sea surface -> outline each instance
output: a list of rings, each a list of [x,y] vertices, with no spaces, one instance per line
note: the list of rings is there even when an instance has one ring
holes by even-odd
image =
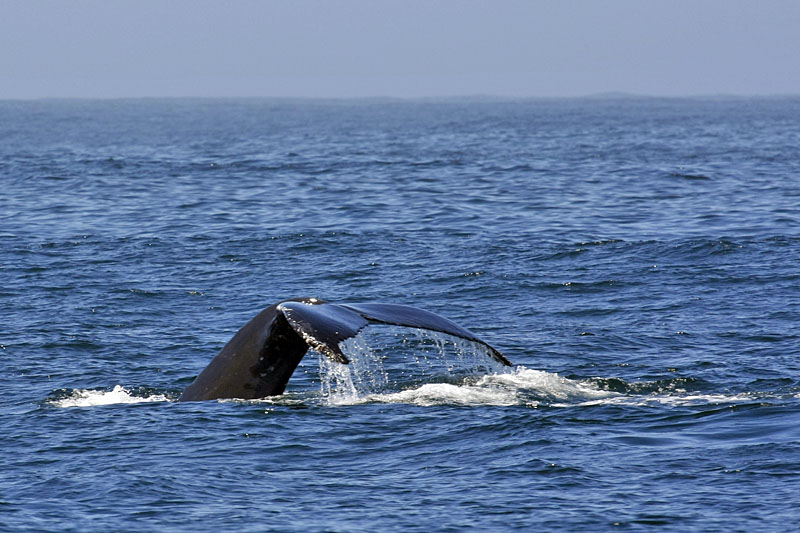
[[[0,101],[0,531],[328,532],[533,531],[795,531],[800,523],[800,98],[604,98],[527,100],[217,100],[189,99]],[[500,369],[470,343],[406,328],[372,327],[346,347],[353,364],[337,365],[309,351],[281,398],[176,403],[175,399],[239,328],[266,305],[300,295],[341,302],[391,302],[423,307],[468,328],[505,354],[515,366]]]

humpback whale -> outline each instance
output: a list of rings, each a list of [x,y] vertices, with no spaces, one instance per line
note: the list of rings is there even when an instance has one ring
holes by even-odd
[[[483,345],[493,359],[507,366],[512,365],[500,352],[468,330],[439,315],[415,307],[397,304],[365,303],[336,304],[313,298],[295,298],[276,303],[263,310],[240,329],[209,364],[183,392],[178,401],[196,401],[226,398],[253,399],[282,394],[290,378],[309,347],[342,364],[350,363],[338,343],[355,336],[368,324],[382,324],[426,329],[455,336]]]

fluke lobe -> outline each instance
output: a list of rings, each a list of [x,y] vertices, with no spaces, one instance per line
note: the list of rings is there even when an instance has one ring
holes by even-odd
[[[373,303],[335,304],[312,298],[297,298],[279,302],[266,308],[241,328],[210,363],[184,391],[178,401],[195,401],[225,398],[252,399],[283,394],[288,381],[309,347],[340,363],[350,363],[338,345],[344,340],[355,336],[368,324],[385,324],[425,329],[445,333],[484,345],[493,359],[505,365],[512,365],[501,353],[466,329],[436,314],[407,305]]]

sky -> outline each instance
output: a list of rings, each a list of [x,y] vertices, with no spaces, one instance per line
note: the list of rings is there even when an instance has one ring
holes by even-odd
[[[568,97],[616,92],[664,96],[705,95],[800,95],[800,0],[482,0],[290,0],[135,0],[0,0],[0,99],[59,97],[422,97],[489,95],[515,97]]]

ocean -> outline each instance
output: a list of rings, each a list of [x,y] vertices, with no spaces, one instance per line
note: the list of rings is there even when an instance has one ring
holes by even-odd
[[[2,357],[0,417],[0,531],[348,532],[353,531],[793,531],[800,523],[800,98],[605,98],[507,100],[490,98],[407,100],[171,99],[0,101],[0,353]],[[337,365],[310,350],[280,398],[176,403],[178,396],[240,327],[267,305],[291,297],[315,297],[335,302],[380,302],[412,305],[440,314],[469,329],[505,354],[515,366],[498,368],[480,349],[452,338],[405,328],[372,326],[346,348],[352,365]]]

